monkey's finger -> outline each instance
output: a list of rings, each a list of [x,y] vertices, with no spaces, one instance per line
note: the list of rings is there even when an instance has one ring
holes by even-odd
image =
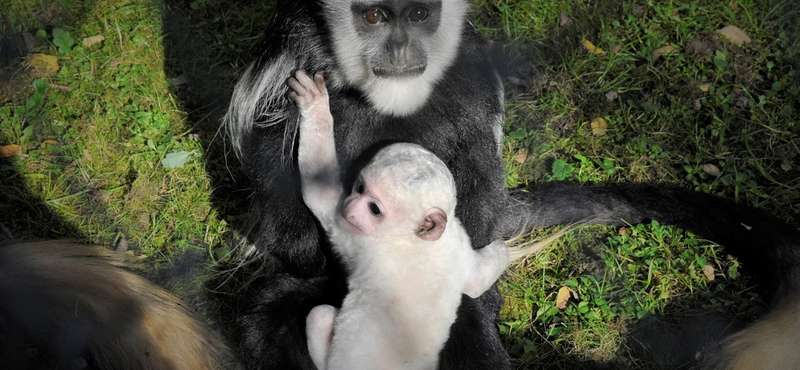
[[[299,69],[295,71],[295,77],[299,79],[299,78],[303,76],[307,77],[309,75],[303,69]]]
[[[314,79],[316,85],[321,91],[325,91],[325,87],[326,88],[324,79],[323,72],[320,71],[315,74]]]
[[[292,90],[298,94],[304,95],[308,94],[306,87],[301,82],[296,79],[292,77],[290,77],[287,81],[287,83]]]
[[[298,70],[295,77],[302,84],[307,87],[314,87],[314,83],[310,77],[304,72],[300,70]]]

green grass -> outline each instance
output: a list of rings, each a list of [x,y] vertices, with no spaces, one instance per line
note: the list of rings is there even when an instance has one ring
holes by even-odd
[[[0,0],[3,42],[27,37],[33,41],[33,52],[57,57],[58,70],[50,76],[28,69],[23,61],[0,58],[0,145],[20,145],[20,153],[0,160],[0,224],[17,239],[69,237],[112,247],[122,244],[153,261],[181,261],[187,251],[210,264],[225,257],[245,216],[249,184],[237,170],[216,132],[225,94],[252,57],[273,5],[267,2],[208,0],[173,2],[118,0],[106,1]],[[800,122],[800,56],[796,19],[799,9],[786,1],[752,0],[573,2],[544,0],[475,0],[472,14],[480,31],[493,43],[506,84],[507,114],[503,152],[508,187],[538,186],[555,180],[576,183],[641,182],[675,185],[730,197],[766,209],[796,225],[800,219]],[[626,228],[586,227],[573,232],[536,257],[511,270],[500,284],[506,300],[499,327],[517,368],[572,369],[576,368],[673,369],[703,358],[724,333],[757,317],[764,310],[744,267],[724,253],[724,249],[673,228],[654,224]],[[716,36],[715,31],[729,24],[741,28],[754,42],[738,46]],[[566,286],[578,296],[563,310],[556,307],[556,292]],[[609,126],[603,135],[594,135],[590,122],[601,116]],[[580,42],[584,37],[606,53],[590,54]],[[101,34],[106,40],[85,48],[82,39]],[[667,45],[676,51],[654,59],[652,52]],[[708,174],[709,164],[719,169],[719,175]],[[713,268],[713,282],[703,272]]]

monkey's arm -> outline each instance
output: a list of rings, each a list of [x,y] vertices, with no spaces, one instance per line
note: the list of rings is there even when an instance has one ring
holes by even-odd
[[[509,251],[502,240],[496,240],[485,247],[473,252],[474,256],[472,270],[465,287],[463,293],[473,298],[477,298],[493,285],[502,273],[509,265],[510,262]]]
[[[334,223],[338,203],[342,196],[335,146],[333,128],[333,119],[330,112],[327,90],[321,72],[317,73],[313,80],[302,71],[298,70],[293,78],[288,79],[288,83],[292,90],[289,95],[296,103],[301,113],[300,126],[300,133],[298,153],[298,165],[301,175],[302,193],[305,203],[320,220],[323,226],[327,228]]]

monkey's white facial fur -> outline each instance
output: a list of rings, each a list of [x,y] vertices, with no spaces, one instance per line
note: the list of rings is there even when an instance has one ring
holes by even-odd
[[[463,0],[401,0],[377,2],[362,0],[326,0],[324,4],[325,18],[332,37],[334,53],[347,83],[362,91],[375,109],[383,113],[398,116],[407,116],[413,114],[426,103],[435,84],[441,79],[456,57],[463,27],[466,23],[467,2]]]

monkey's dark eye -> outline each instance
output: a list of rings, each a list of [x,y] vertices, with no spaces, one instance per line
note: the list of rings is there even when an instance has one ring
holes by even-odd
[[[368,24],[377,24],[383,22],[385,17],[383,12],[379,9],[369,9],[364,12],[364,18]]]
[[[420,22],[426,20],[429,16],[429,12],[426,8],[420,7],[416,7],[412,9],[411,10],[408,15],[408,20],[411,22]]]
[[[371,202],[367,204],[371,213],[376,216],[380,216],[381,214],[381,210],[379,206],[375,203],[373,202]]]

